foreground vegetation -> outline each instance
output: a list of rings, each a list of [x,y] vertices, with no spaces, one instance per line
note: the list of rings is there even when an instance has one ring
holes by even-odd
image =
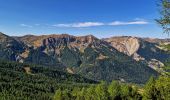
[[[170,59],[167,59],[165,63],[164,69],[166,73],[166,74],[170,76]],[[170,53],[170,44],[165,44],[167,45],[164,44],[160,46],[169,53]]]
[[[143,88],[140,88],[136,86],[132,85],[124,84],[114,81],[112,83],[108,84],[104,82],[99,83],[101,84],[95,85],[89,85],[88,87],[78,88],[80,87],[75,87],[75,88],[71,90],[65,89],[58,89],[55,94],[54,99],[55,100],[169,100],[170,96],[170,77],[165,77],[167,76],[162,77],[162,76],[155,80],[152,76],[150,79]]]
[[[4,61],[5,60],[0,60],[0,100],[12,100],[10,99],[17,100],[53,100],[51,99],[58,100],[143,100],[168,100],[170,97],[170,77],[166,76],[161,76],[155,80],[153,77],[145,84],[147,85],[138,85],[123,83],[117,81],[113,81],[109,83],[103,81],[99,83],[95,81],[87,79],[81,76],[77,75],[70,74],[60,71],[56,70],[55,68],[51,69],[47,68],[43,66],[40,66],[28,64],[27,65],[14,62]]]
[[[91,84],[96,83],[95,81],[87,79],[78,75],[74,75],[70,74],[60,71],[54,69],[45,68],[42,66],[40,66],[28,64],[27,65],[14,62],[4,61],[5,60],[0,60],[0,100],[50,100],[52,99],[55,92],[55,90],[60,89],[58,88],[64,89],[65,88],[70,89],[76,86],[77,87],[86,87],[87,84]]]

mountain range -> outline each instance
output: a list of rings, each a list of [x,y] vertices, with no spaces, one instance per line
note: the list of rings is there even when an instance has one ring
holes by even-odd
[[[170,43],[170,40],[166,39],[159,39],[143,38],[128,36],[113,37],[101,39],[99,39],[92,35],[82,36],[76,36],[65,34],[58,34],[35,36],[36,35],[14,36],[10,36],[0,33],[0,55],[1,59],[4,59],[14,61],[21,63],[30,63],[47,66],[50,68],[56,68],[71,74],[77,74],[96,81],[104,80],[107,81],[118,80],[124,82],[129,82],[141,84],[145,83],[149,78],[151,76],[157,76],[163,72],[163,68],[166,61],[170,58],[170,54],[160,45],[162,45]]]

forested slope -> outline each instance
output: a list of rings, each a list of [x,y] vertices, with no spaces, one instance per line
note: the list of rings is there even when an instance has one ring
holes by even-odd
[[[4,61],[5,60],[0,60],[0,99],[3,100],[12,100],[10,99],[17,100],[23,100],[27,99],[32,100],[48,100],[52,99],[53,96],[56,89],[63,88],[72,88],[75,86],[77,87],[82,86],[86,86],[87,83],[96,83],[95,81],[84,78],[79,75],[74,75],[66,73],[53,69],[44,68],[43,66],[39,66],[28,64],[22,64],[14,62]]]

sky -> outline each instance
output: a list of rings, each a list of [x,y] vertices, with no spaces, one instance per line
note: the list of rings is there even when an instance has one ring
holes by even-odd
[[[168,37],[165,33],[164,35],[160,26],[156,24],[155,19],[160,17],[158,12],[157,1],[159,0],[0,0],[0,31],[8,35],[17,36],[22,36],[28,34],[40,35],[45,34],[60,34],[65,33],[78,36],[91,34],[99,38],[104,38],[114,36],[136,36],[141,37],[164,38]]]

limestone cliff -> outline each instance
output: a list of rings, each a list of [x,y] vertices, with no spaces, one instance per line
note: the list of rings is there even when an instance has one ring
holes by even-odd
[[[109,42],[111,45],[112,46],[117,49],[117,50],[126,54],[129,56],[131,56],[138,51],[138,50],[140,46],[138,39],[134,37],[112,37],[114,38],[105,39],[105,41]]]

